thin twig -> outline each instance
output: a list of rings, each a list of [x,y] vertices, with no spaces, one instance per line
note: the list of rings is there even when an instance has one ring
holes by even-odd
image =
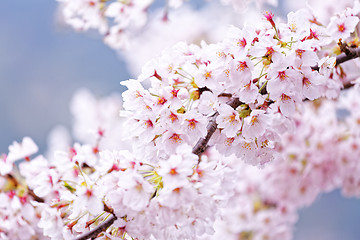
[[[46,202],[45,201],[44,199],[36,195],[33,190],[28,187],[27,190],[29,195],[32,196],[35,201],[42,203]]]
[[[95,228],[87,233],[85,233],[76,238],[75,240],[81,240],[94,239],[98,236],[97,235],[104,231],[113,224],[116,219],[117,221],[117,217],[113,214],[111,217],[104,222],[99,225]]]
[[[27,194],[31,196],[35,201],[42,203],[46,202],[45,201],[44,199],[36,195],[32,189],[27,186]],[[11,174],[6,174],[5,177],[6,177],[8,181],[13,182],[11,183],[15,186],[13,187],[16,188],[21,184],[17,178]],[[16,171],[18,170],[17,168]]]

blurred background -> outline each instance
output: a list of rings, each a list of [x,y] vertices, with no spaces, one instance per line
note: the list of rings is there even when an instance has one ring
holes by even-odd
[[[2,0],[0,8],[0,131],[0,152],[7,152],[8,145],[14,140],[20,141],[24,136],[31,136],[43,151],[44,149],[48,132],[57,124],[62,124],[70,127],[71,119],[69,108],[69,104],[72,96],[77,89],[84,87],[90,89],[97,97],[105,96],[113,92],[121,93],[124,89],[118,82],[130,78],[125,65],[113,50],[103,44],[101,37],[96,34],[81,34],[57,23],[57,8],[59,4],[54,0],[47,1],[39,0],[21,0],[17,1],[7,0]]]
[[[0,153],[7,153],[8,146],[15,140],[20,141],[25,136],[31,136],[40,148],[40,152],[45,152],[47,136],[52,128],[59,124],[71,127],[71,117],[69,106],[73,94],[80,88],[88,88],[96,97],[106,96],[113,92],[120,93],[125,89],[118,83],[131,77],[127,70],[124,62],[115,51],[104,45],[100,36],[95,33],[82,34],[58,24],[58,3],[54,0],[2,0],[0,8]],[[300,218],[295,230],[295,240],[360,240],[360,201],[355,199],[345,199],[341,197],[340,192],[336,191],[322,196],[309,208],[300,211]]]

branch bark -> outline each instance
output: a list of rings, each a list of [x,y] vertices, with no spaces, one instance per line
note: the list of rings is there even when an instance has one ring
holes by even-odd
[[[76,238],[75,240],[80,240],[95,239],[99,233],[100,233],[104,231],[113,224],[116,219],[117,221],[117,217],[113,214],[111,217],[101,224],[99,225],[95,228],[87,233],[85,233]]]
[[[202,138],[197,142],[192,151],[195,154],[199,156],[206,150],[208,146],[208,142],[209,142],[213,134],[217,128],[216,119],[219,114],[217,111],[210,119],[207,128],[207,134],[205,138]],[[114,221],[118,218],[113,214],[110,218],[103,223],[98,226],[94,229],[85,234],[81,235],[74,240],[80,240],[95,239],[99,233],[104,231],[113,224]],[[346,47],[347,50],[342,51],[344,52],[336,57],[336,66],[347,61],[360,57],[360,48],[352,48]],[[232,98],[226,103],[235,109],[243,103],[237,98]],[[319,66],[315,66],[311,68],[314,70],[319,70]]]
[[[337,56],[336,59],[336,66],[347,61],[360,57],[360,48],[353,48],[349,47],[346,43],[341,43],[343,42],[339,41],[339,45],[341,50],[343,53]],[[317,71],[319,70],[319,66],[317,65],[315,66],[313,66],[312,69]]]
[[[217,128],[216,119],[216,117],[219,115],[217,111],[210,119],[207,128],[207,134],[205,138],[202,138],[197,142],[192,151],[195,154],[199,156],[205,151],[208,146],[209,145],[207,145],[211,137]],[[360,57],[360,48],[351,48],[345,43],[341,43],[343,42],[339,41],[339,45],[343,53],[337,56],[336,59],[336,65],[338,65],[347,61]],[[241,105],[241,103],[238,98],[232,98],[227,104],[234,108],[235,108]],[[319,70],[319,66],[317,65],[312,67],[312,69],[317,71]],[[353,85],[350,83],[344,85],[345,89],[350,87]],[[266,87],[263,88],[264,92],[260,92],[263,94],[266,94]]]
[[[27,186],[28,193],[31,197],[32,196],[35,201],[42,203],[46,202],[45,201],[44,199],[36,195],[33,191],[33,190],[28,187]]]
[[[196,144],[191,152],[199,156],[205,151],[208,145],[207,145],[211,137],[217,128],[216,119],[219,114],[217,111],[210,119],[208,124],[207,127],[207,134],[205,138],[201,138]],[[239,98],[232,98],[226,103],[229,105],[233,108],[236,108],[242,104],[242,102],[240,102]]]

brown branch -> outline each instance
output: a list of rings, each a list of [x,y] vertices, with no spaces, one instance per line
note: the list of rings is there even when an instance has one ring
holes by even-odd
[[[113,224],[116,219],[117,221],[117,217],[113,214],[111,217],[104,222],[99,225],[95,228],[87,233],[85,233],[76,238],[75,240],[80,240],[95,239],[98,235],[99,234],[104,231]]]
[[[360,57],[360,48],[351,48],[346,44],[339,41],[339,43],[340,49],[343,53],[337,56],[336,59],[336,66],[347,61]],[[317,65],[310,68],[317,71],[319,70],[319,66]]]
[[[353,59],[358,58],[360,57],[360,48],[354,48],[350,47],[345,43],[342,42],[340,38],[338,44],[342,53],[336,57],[336,66],[343,63]],[[354,84],[350,82],[346,82],[348,83],[344,83],[344,89],[346,89],[350,88],[355,85]],[[318,65],[311,67],[313,71],[314,70],[319,71],[319,69]]]
[[[353,84],[350,80],[350,82],[344,83],[344,88],[342,89],[348,89],[354,86],[354,82]]]
[[[103,202],[104,206],[104,211],[110,213],[114,215],[114,211],[113,208],[112,208],[108,206],[107,205],[105,202]]]
[[[42,203],[46,202],[45,201],[44,199],[36,195],[33,191],[33,190],[28,187],[27,190],[29,195],[32,196],[35,201]]]
[[[344,53],[341,54],[336,57],[336,65],[338,65],[347,61],[360,57],[360,48],[355,48],[357,49],[352,48],[348,48],[348,54]]]
[[[191,152],[199,156],[207,149],[208,145],[207,145],[211,137],[217,128],[216,119],[219,114],[217,111],[213,116],[212,115],[207,126],[207,134],[205,138],[201,138],[196,144]],[[236,108],[242,104],[242,102],[240,102],[239,98],[232,98],[226,103],[229,105],[233,108],[235,109]]]
[[[209,122],[207,126],[207,135],[203,138],[199,139],[199,140],[194,147],[192,151],[192,153],[197,154],[195,155],[201,156],[199,155],[205,151],[207,147],[207,143],[208,143],[211,137],[217,128],[216,119],[219,114],[217,111],[212,117],[211,115]]]
[[[12,174],[6,174],[5,176],[9,182],[10,181],[14,186],[14,188],[18,188],[19,185],[22,186],[21,182],[19,182],[19,180]],[[44,199],[36,195],[34,192],[29,186],[25,186],[27,189],[27,194],[32,197],[35,201],[42,203],[46,202],[45,201]]]
[[[202,138],[197,142],[192,151],[195,154],[199,156],[205,151],[208,146],[207,145],[211,137],[217,128],[216,119],[219,114],[217,111],[210,119],[207,128],[207,134],[205,138]],[[340,39],[339,44],[340,48],[343,53],[337,56],[336,59],[336,65],[338,65],[347,61],[360,57],[360,48],[353,48],[349,47],[345,42],[345,44],[341,42],[341,40]],[[238,107],[241,103],[238,98],[232,98],[227,104],[234,108]],[[353,86],[353,84],[349,83],[343,85],[345,89],[349,88]],[[319,70],[319,66],[317,65],[310,68],[317,71]],[[261,94],[267,94],[266,87],[264,87],[261,92]]]
[[[207,128],[207,134],[205,138],[201,138],[196,144],[191,152],[199,156],[206,150],[208,146],[208,142],[209,142],[213,134],[217,128],[216,119],[219,114],[217,111],[212,117],[211,115]],[[95,239],[99,233],[104,231],[113,224],[117,217],[113,214],[110,218],[98,226],[94,229],[85,234],[81,235],[74,240],[80,240]],[[336,66],[344,62],[360,57],[360,48],[355,48],[357,49],[347,47],[343,54],[338,55],[336,58]],[[232,98],[226,103],[230,106],[235,109],[243,103],[237,98]],[[313,70],[319,70],[319,68],[316,64],[316,66],[312,67]],[[346,88],[353,86],[348,84],[343,86]],[[205,87],[202,91],[206,91]],[[264,86],[263,90],[266,89]]]

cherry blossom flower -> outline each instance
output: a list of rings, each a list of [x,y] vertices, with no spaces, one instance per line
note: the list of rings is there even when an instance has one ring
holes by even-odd
[[[318,65],[320,68],[319,72],[323,75],[327,77],[335,66],[336,62],[336,58],[335,57],[331,57],[331,58],[328,56],[319,60]]]
[[[226,104],[222,104],[224,105],[220,105],[219,110],[218,108],[219,115],[216,119],[216,121],[218,125],[218,127],[223,129],[222,131],[224,132],[227,137],[234,137],[241,128],[241,122],[240,118],[239,113]]]
[[[231,27],[224,40],[214,44],[202,42],[198,45],[180,43],[164,51],[160,56],[146,64],[140,77],[121,83],[129,89],[122,94],[124,102],[121,115],[127,118],[126,125],[119,124],[117,113],[121,107],[117,99],[97,100],[85,91],[73,103],[77,141],[73,145],[59,151],[48,161],[41,155],[29,161],[19,164],[19,172],[14,162],[37,152],[37,147],[29,137],[9,147],[9,154],[0,156],[0,239],[47,239],[74,239],[83,233],[102,227],[106,220],[115,220],[95,237],[102,239],[217,239],[221,238],[242,239],[291,239],[298,210],[314,202],[319,194],[339,188],[348,196],[360,196],[359,132],[360,120],[358,99],[359,87],[350,89],[347,94],[340,94],[340,90],[351,77],[343,77],[347,73],[357,74],[342,65],[336,67],[337,37],[350,37],[352,30],[358,22],[359,2],[354,8],[346,10],[331,21],[329,28],[323,26],[309,10],[302,10],[289,14],[287,23],[277,21],[271,13],[267,12],[258,26],[247,25],[242,29]],[[122,47],[124,43],[116,37],[131,38],[131,26],[141,27],[146,23],[147,9],[153,1],[136,1],[122,2],[77,0],[72,2],[63,0],[68,22],[82,29],[94,28],[107,33],[112,44]],[[341,98],[336,104],[331,100],[304,101],[317,99],[322,96]],[[131,143],[127,150],[119,150],[126,138]],[[169,7],[178,7],[184,1],[170,1]],[[237,7],[243,6],[244,1],[227,1]],[[347,113],[341,120],[338,116],[339,108]],[[334,29],[344,35],[331,35]],[[349,39],[354,47],[358,42]],[[120,130],[126,133],[120,137]]]
[[[119,176],[118,186],[124,191],[122,195],[122,202],[124,207],[129,208],[136,211],[140,211],[144,209],[147,205],[154,191],[153,187],[140,175],[132,171],[127,171]]]
[[[259,137],[264,133],[266,129],[266,125],[270,122],[268,117],[263,110],[253,110],[249,116],[245,118],[244,119],[244,124],[242,130],[242,134],[246,139],[250,139],[254,140],[254,139]]]
[[[330,33],[332,38],[335,39],[342,39],[344,40],[348,38],[353,31],[354,33],[355,28],[359,21],[359,18],[356,16],[349,16],[341,15],[340,17],[336,16],[332,17],[329,24],[327,28]]]
[[[7,156],[4,154],[0,156],[0,175],[5,175],[11,172],[13,168],[13,163],[9,161],[7,161]]]
[[[30,157],[30,156],[38,151],[38,147],[30,137],[24,137],[21,143],[15,142],[13,142],[13,144],[9,146],[9,153],[7,156],[6,161],[13,162],[20,159],[25,159]]]

